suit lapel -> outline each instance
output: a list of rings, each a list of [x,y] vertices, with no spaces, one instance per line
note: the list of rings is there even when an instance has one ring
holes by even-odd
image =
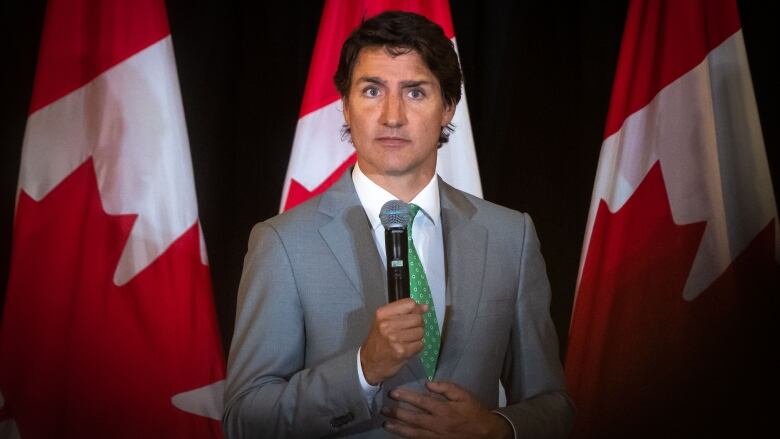
[[[442,342],[435,380],[451,378],[463,353],[463,348],[472,329],[482,291],[485,255],[487,244],[487,229],[470,220],[477,210],[462,194],[439,179],[441,211],[445,250],[447,310],[442,337]],[[327,217],[318,231],[364,302],[367,317],[371,320],[376,309],[387,303],[386,284],[386,274],[376,247],[368,219],[354,189],[350,171],[345,173],[322,197],[318,211]],[[417,379],[425,379],[425,371],[419,358],[415,357],[406,364]]]
[[[318,211],[326,216],[325,223],[319,228],[319,232],[355,289],[360,294],[369,317],[373,316],[374,311],[380,306],[386,303],[386,276],[374,240],[368,219],[354,189],[351,177],[351,172],[347,171],[322,197]]]
[[[471,220],[477,209],[460,193],[440,179],[441,212],[445,249],[447,309],[436,376],[436,380],[444,380],[452,378],[474,324],[482,289],[487,247],[487,229]]]
[[[365,310],[368,321],[372,321],[377,308],[387,303],[387,288],[386,271],[377,250],[370,224],[354,188],[351,176],[351,172],[347,171],[322,197],[318,211],[326,216],[324,224],[319,228],[319,232],[365,304]],[[407,367],[417,379],[425,379],[425,372],[420,360],[416,357],[407,362]]]

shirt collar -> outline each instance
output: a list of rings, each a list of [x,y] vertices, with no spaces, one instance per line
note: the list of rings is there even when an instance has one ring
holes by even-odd
[[[397,198],[386,190],[374,182],[361,171],[358,164],[356,163],[352,173],[352,177],[356,192],[374,230],[381,225],[379,215],[381,208],[386,202]],[[431,220],[434,225],[438,224],[440,220],[440,202],[437,176],[435,173],[431,180],[414,198],[411,202],[419,206],[424,214]]]

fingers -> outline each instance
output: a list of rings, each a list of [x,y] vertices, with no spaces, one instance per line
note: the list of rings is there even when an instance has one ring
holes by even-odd
[[[376,310],[374,322],[368,335],[360,350],[360,362],[365,378],[370,383],[380,382],[394,375],[406,362],[409,358],[423,350],[423,337],[425,333],[423,315],[428,309],[428,305],[418,305],[413,299],[403,299],[380,307]]]
[[[382,414],[388,418],[385,427],[390,432],[407,438],[430,437],[450,438],[455,437],[511,437],[512,427],[506,420],[482,407],[477,399],[466,390],[452,382],[431,382],[426,384],[428,390],[435,393],[434,395],[416,392],[405,388],[395,388],[389,393],[392,398],[409,406],[400,405],[393,408],[390,403],[382,409]],[[443,395],[448,399],[443,399],[438,395]]]
[[[424,427],[432,425],[436,421],[429,415],[402,409],[397,407],[393,408],[386,407],[382,409],[382,413],[389,418],[384,424],[384,428],[390,432],[405,438],[424,438],[433,437],[433,433]]]
[[[395,374],[409,358],[423,350],[424,323],[423,314],[427,309],[427,305],[419,305],[411,299],[404,299],[382,306],[376,310],[374,322],[368,336],[361,347],[360,356],[361,365],[365,378],[370,383],[380,382]]]
[[[397,406],[393,407],[384,407],[381,412],[384,416],[398,420],[399,420],[408,425],[416,427],[425,427],[426,425],[430,425],[434,422],[433,417],[429,414],[421,412],[404,409]]]
[[[422,340],[424,335],[424,330],[422,326],[412,327],[412,328],[399,331],[391,336],[389,339],[396,342],[417,342]]]
[[[453,383],[442,381],[437,382],[435,381],[426,382],[426,386],[431,392],[443,395],[450,401],[462,401],[470,395],[465,390]]]
[[[422,314],[428,311],[428,305],[424,304],[418,304],[411,298],[404,299],[389,303],[378,308],[376,312],[376,319],[378,320],[392,317],[393,316],[409,314]]]
[[[382,335],[387,336],[393,333],[409,329],[416,328],[422,329],[424,325],[424,320],[420,314],[408,314],[406,315],[402,315],[389,319],[378,320],[378,329]]]
[[[419,341],[423,339],[424,333],[423,325],[408,326],[404,325],[400,327],[394,323],[388,322],[388,324],[384,324],[380,323],[380,333],[392,343],[401,343]]]
[[[446,408],[445,402],[430,396],[411,391],[401,388],[396,388],[391,391],[390,395],[394,400],[405,402],[414,406],[426,412],[434,414],[438,414],[444,411]]]
[[[389,349],[388,358],[392,360],[396,363],[401,364],[423,349],[423,342],[419,340],[415,342],[405,343],[395,343],[391,344]]]

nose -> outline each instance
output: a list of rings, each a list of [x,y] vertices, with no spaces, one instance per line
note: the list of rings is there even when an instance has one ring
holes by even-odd
[[[394,128],[402,126],[407,123],[405,108],[405,103],[402,96],[398,93],[388,93],[383,103],[382,119],[381,121],[383,125]]]

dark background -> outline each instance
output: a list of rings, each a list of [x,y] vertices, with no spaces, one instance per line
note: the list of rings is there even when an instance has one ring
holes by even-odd
[[[553,291],[552,314],[565,351],[580,252],[627,6],[627,2],[591,0],[562,4],[558,2],[457,1],[451,3],[485,199],[532,214],[537,226]],[[214,284],[214,295],[225,348],[229,346],[235,309],[235,297],[250,226],[277,213],[305,81],[322,8],[322,1],[221,1],[201,2],[170,0],[167,5],[192,153],[201,221],[205,232]],[[0,218],[0,304],[6,284],[19,161],[45,7],[44,0],[3,0],[0,15]],[[777,71],[771,66],[779,52],[774,2],[738,1],[764,136],[777,195],[778,191]]]

